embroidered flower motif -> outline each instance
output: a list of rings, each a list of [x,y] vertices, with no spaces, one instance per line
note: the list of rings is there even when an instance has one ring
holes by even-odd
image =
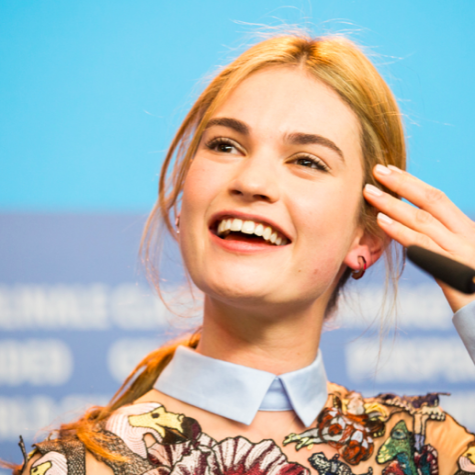
[[[67,466],[67,462],[66,458],[63,454],[53,451],[49,452],[37,460],[32,466],[30,470],[30,475],[67,475],[68,471]]]
[[[277,445],[272,440],[265,440],[258,444],[253,444],[243,437],[237,437],[224,440],[210,448],[202,447],[198,450],[194,450],[175,465],[169,475],[309,475],[309,471],[297,463],[290,463]]]
[[[170,475],[210,475],[219,472],[216,467],[215,459],[211,450],[204,448],[194,450],[177,462],[170,473]]]

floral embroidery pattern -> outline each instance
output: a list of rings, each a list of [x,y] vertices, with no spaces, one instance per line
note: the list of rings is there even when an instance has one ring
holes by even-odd
[[[253,475],[310,475],[308,470],[299,464],[288,462],[286,457],[274,441],[267,439],[255,445],[243,437],[228,438],[218,443],[213,439],[202,432],[198,422],[181,414],[169,413],[162,405],[155,403],[146,403],[122,407],[109,418],[104,427],[104,434],[108,435],[104,446],[112,452],[127,457],[129,462],[118,462],[98,457],[111,468],[115,475]],[[84,475],[84,449],[82,459],[66,466],[66,457],[60,452],[50,451],[36,462],[30,471],[30,475]],[[60,447],[62,452],[74,450],[69,441],[60,441],[56,440],[38,445],[53,443],[55,447]],[[146,433],[152,435],[157,442],[147,447],[144,437]]]
[[[264,440],[256,444],[240,436],[217,441],[202,432],[200,425],[195,419],[167,411],[163,405],[156,403],[145,403],[121,407],[106,420],[98,424],[98,431],[104,435],[101,443],[107,451],[124,456],[128,462],[107,459],[96,454],[96,458],[109,466],[116,475],[310,475],[309,470],[298,463],[290,462],[274,440]],[[332,394],[332,407],[327,407],[320,413],[315,427],[300,434],[291,434],[285,438],[283,445],[294,443],[296,449],[312,448],[314,444],[327,444],[339,452],[329,460],[323,451],[312,454],[308,459],[310,466],[321,475],[354,475],[352,467],[373,457],[377,463],[383,465],[382,475],[438,475],[438,453],[434,447],[425,443],[426,424],[428,420],[444,421],[445,415],[438,404],[438,392],[422,397],[403,397],[387,394],[364,400],[360,393],[344,391],[335,385],[336,389]],[[41,457],[31,466],[30,475],[85,475],[85,447],[75,436],[63,439],[47,440],[35,446]],[[475,475],[475,440],[458,459],[459,470],[453,475]],[[374,455],[374,439],[384,436],[387,422],[400,412],[413,417],[413,431],[409,431],[403,418],[396,423],[387,439]],[[373,475],[373,468],[365,472],[356,475]]]
[[[266,440],[254,445],[243,437],[228,438],[210,448],[200,448],[193,451],[178,462],[168,474],[173,475],[244,475],[248,474],[257,475],[309,475],[309,471],[297,463],[290,463],[277,445],[272,440]]]

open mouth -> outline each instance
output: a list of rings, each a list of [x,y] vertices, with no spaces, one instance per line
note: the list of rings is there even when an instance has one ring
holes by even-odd
[[[245,220],[229,217],[224,217],[216,221],[211,228],[212,232],[219,237],[226,240],[244,241],[277,246],[283,246],[291,242],[281,233],[273,229],[270,225],[250,220]]]

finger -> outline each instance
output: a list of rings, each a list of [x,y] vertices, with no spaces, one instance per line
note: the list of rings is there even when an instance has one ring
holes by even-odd
[[[427,211],[449,229],[454,232],[466,235],[472,235],[475,231],[475,224],[441,191],[429,185],[410,174],[395,167],[388,168],[378,164],[374,169],[374,174],[375,178],[388,188],[420,208]]]
[[[380,212],[377,216],[378,225],[382,228],[387,235],[405,247],[412,245],[416,245],[444,255],[449,254],[443,249],[427,235],[418,232],[393,219],[385,214]]]
[[[462,239],[458,239],[458,245],[454,250],[450,251],[442,247],[427,235],[410,228],[386,215],[380,212],[377,217],[378,224],[384,231],[387,235],[405,247],[412,245],[419,246],[453,259],[471,267],[475,267],[475,252],[472,244]]]
[[[417,245],[448,257],[454,257],[449,255],[426,235],[417,232],[390,218],[382,213],[379,213],[377,218],[378,224],[384,231],[390,237],[401,244],[405,247],[412,245]],[[442,289],[453,311],[455,312],[472,301],[474,297],[462,293],[437,280],[436,280]],[[461,262],[470,265],[463,250],[462,249],[460,255],[464,255],[465,259],[456,259]]]
[[[372,185],[367,184],[364,189],[364,196],[366,200],[384,214],[413,230],[426,235],[439,246],[449,252],[453,252],[460,247],[460,237],[451,231],[427,211],[413,206],[400,200]]]

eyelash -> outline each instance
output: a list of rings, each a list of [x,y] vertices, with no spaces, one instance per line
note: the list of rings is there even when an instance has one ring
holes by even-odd
[[[313,166],[307,167],[305,168],[311,168],[319,170],[325,172],[329,172],[329,168],[322,160],[318,159],[313,156],[305,154],[293,159],[294,163],[300,160],[306,160],[310,161]],[[216,151],[216,147],[220,145],[227,145],[238,149],[235,143],[229,139],[222,137],[218,137],[208,141],[205,145],[208,149]],[[227,152],[222,151],[223,154]]]
[[[208,149],[216,151],[216,147],[220,145],[227,145],[233,147],[238,150],[238,148],[234,142],[226,138],[222,137],[218,137],[213,139],[212,139],[208,142],[205,144]]]
[[[298,157],[293,160],[294,163],[298,161],[299,160],[307,160],[311,162],[313,166],[307,167],[305,168],[311,168],[319,170],[324,172],[328,172],[330,171],[328,166],[321,160],[314,157],[313,156],[304,154]]]

